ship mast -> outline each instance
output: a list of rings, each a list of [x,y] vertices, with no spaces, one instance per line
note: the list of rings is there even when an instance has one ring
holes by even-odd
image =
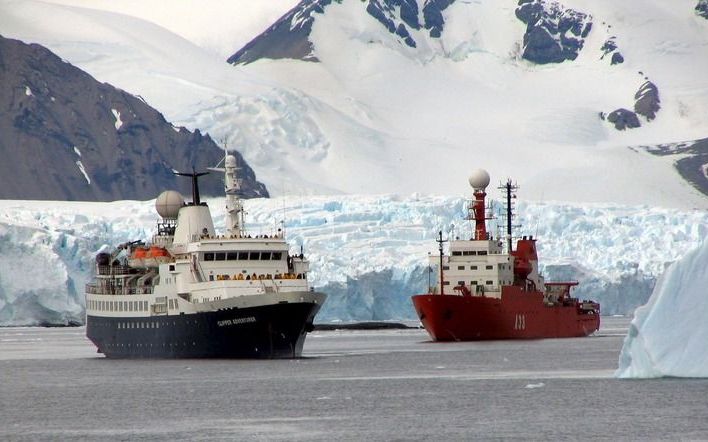
[[[506,183],[499,186],[498,188],[504,192],[506,200],[505,214],[506,222],[506,229],[507,249],[508,253],[512,253],[512,230],[514,226],[512,225],[513,213],[513,204],[512,199],[516,198],[515,192],[517,191],[519,187],[516,183],[512,183],[511,179],[508,179]]]
[[[174,171],[175,175],[182,176],[191,177],[192,185],[192,194],[193,200],[192,204],[196,206],[201,205],[198,182],[198,178],[208,174],[208,172],[196,173],[193,169],[192,173],[175,172]]]
[[[440,294],[443,295],[444,293],[444,286],[443,263],[443,243],[448,241],[447,240],[443,240],[442,235],[442,231],[439,231],[439,236],[436,241],[439,245],[439,266],[440,272],[439,270],[440,276]]]
[[[467,219],[475,221],[474,240],[489,240],[489,235],[486,229],[486,220],[489,219],[486,215],[485,198],[487,194],[485,190],[490,181],[489,173],[482,169],[478,169],[473,171],[468,180],[473,190],[473,194],[474,198],[468,208],[469,212]]]
[[[224,168],[215,167],[207,169],[224,173],[224,181],[226,201],[226,230],[229,235],[239,237],[245,236],[245,227],[243,203],[239,196],[242,180],[237,177],[237,171],[241,169],[237,165],[236,156],[228,154],[228,152],[225,148]]]

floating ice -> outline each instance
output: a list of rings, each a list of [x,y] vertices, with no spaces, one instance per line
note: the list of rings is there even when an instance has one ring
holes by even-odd
[[[637,309],[624,342],[615,376],[621,378],[690,377],[708,377],[708,322],[706,318],[708,311],[708,298],[706,288],[708,284],[708,241],[698,248],[688,253],[681,259],[670,266],[658,282],[647,304]]]

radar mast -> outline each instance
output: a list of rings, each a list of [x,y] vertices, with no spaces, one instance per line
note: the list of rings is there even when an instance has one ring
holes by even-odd
[[[208,168],[210,171],[224,172],[224,179],[226,206],[226,230],[230,236],[242,237],[245,236],[245,227],[243,203],[239,196],[242,180],[237,177],[237,171],[241,169],[237,165],[237,161],[234,155],[229,154],[225,143],[224,150],[225,154],[223,168],[216,167]]]

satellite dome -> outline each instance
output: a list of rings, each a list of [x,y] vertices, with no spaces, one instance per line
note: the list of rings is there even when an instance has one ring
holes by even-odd
[[[476,190],[483,190],[489,185],[490,181],[490,177],[487,171],[483,169],[477,169],[473,171],[468,180],[470,185]]]
[[[225,161],[225,166],[228,167],[236,167],[237,163],[236,158],[234,155],[227,155]]]
[[[173,190],[169,190],[161,193],[156,199],[155,206],[158,213],[163,219],[176,219],[180,208],[184,206],[184,197],[178,192]]]

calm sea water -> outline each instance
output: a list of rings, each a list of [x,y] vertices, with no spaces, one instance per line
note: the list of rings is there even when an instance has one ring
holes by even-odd
[[[0,440],[470,440],[474,439],[577,440],[597,439],[614,440],[708,439],[708,379],[615,380],[612,376],[629,320],[620,318],[606,318],[598,335],[580,339],[463,343],[431,343],[423,330],[351,331],[321,331],[308,336],[304,359],[273,361],[189,360],[124,361],[104,359],[85,338],[83,329],[0,328]]]

